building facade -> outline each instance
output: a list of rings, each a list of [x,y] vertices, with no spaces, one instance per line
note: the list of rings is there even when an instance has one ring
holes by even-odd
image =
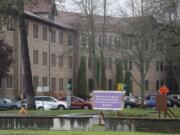
[[[86,58],[88,90],[92,91],[93,87],[92,61],[89,52],[89,42],[87,29],[81,21],[82,21],[79,14],[59,11],[59,15],[54,16],[53,20],[49,17],[52,7],[41,3],[36,6],[28,6],[25,12],[28,28],[28,43],[31,66],[34,90],[35,90],[37,95],[48,94],[48,95],[65,96],[68,88],[66,84],[71,84],[72,91],[76,86],[76,80],[79,62],[82,55]],[[117,50],[117,48],[122,48],[131,49],[134,43],[124,39],[124,27],[117,18],[109,18],[108,27],[105,34],[105,43],[107,47],[104,48],[105,64],[107,83],[107,89],[112,90],[116,89],[115,74],[116,76],[116,59],[124,59],[122,55]],[[16,97],[23,93],[24,86],[23,83],[23,66],[21,54],[20,37],[18,25],[18,21],[13,25],[13,29],[8,29],[0,37],[13,47],[13,63],[10,69],[9,74],[6,78],[1,78],[0,96],[5,96]],[[146,77],[145,85],[146,95],[156,92],[163,83],[165,76],[165,62],[160,57],[152,61]],[[140,76],[139,71],[130,59],[123,62],[124,70],[129,70],[137,80],[135,82],[132,78],[133,84],[133,95],[137,96],[140,95],[140,88],[136,82],[137,81],[139,82]],[[97,23],[96,25],[95,38],[95,43],[98,50],[98,46],[102,46],[102,32],[100,28],[101,23]],[[110,46],[110,50],[108,46]],[[114,21],[109,20],[116,20]]]

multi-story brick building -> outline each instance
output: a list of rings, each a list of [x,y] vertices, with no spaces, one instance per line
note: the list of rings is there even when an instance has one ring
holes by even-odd
[[[43,89],[49,93],[65,94],[66,92],[65,84],[72,83],[72,90],[75,84],[75,80],[78,68],[79,59],[81,55],[86,56],[88,83],[90,91],[91,89],[92,78],[91,65],[91,59],[88,52],[88,44],[87,31],[83,24],[79,14],[73,13],[64,12],[58,11],[59,14],[52,19],[48,16],[52,10],[52,6],[42,3],[38,3],[38,5],[28,5],[26,11],[25,9],[25,14],[28,26],[28,42],[31,66],[34,90],[36,91],[36,94],[42,94]],[[0,90],[0,95],[5,96],[19,96],[22,91],[23,93],[23,74],[20,41],[18,23],[17,21],[12,29],[7,29],[7,31],[1,35],[1,38],[5,40],[7,43],[13,47],[13,51],[14,61],[10,70],[9,74],[6,78],[2,78],[0,82],[2,84]],[[105,59],[107,82],[108,89],[114,89],[115,83],[115,77],[116,71],[115,69],[116,59],[123,56],[121,56],[115,51],[117,47],[128,47],[132,46],[131,42],[125,42],[123,35],[123,33],[126,30],[119,20],[118,18],[109,17],[108,22],[108,27],[106,30],[105,39],[108,45],[115,49],[111,49],[105,48]],[[155,92],[159,88],[163,81],[165,77],[165,73],[163,63],[160,58],[152,62],[150,69],[146,77],[145,85],[146,93],[147,94]],[[102,23],[96,23],[96,31],[95,42],[96,46],[100,46],[102,43],[102,32],[100,28]],[[128,69],[129,69],[139,82],[139,73],[134,65],[131,60],[126,61]],[[140,95],[140,89],[138,85],[133,80],[133,95]],[[101,17],[98,16],[99,20],[98,22],[102,22]]]

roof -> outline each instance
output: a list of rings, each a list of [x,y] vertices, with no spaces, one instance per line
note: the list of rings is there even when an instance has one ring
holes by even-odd
[[[37,0],[35,1],[34,1],[30,3],[25,5],[25,9],[30,11],[34,13],[47,13],[51,11],[51,9],[52,5],[48,2],[46,1],[45,3],[45,0]]]
[[[56,21],[57,20],[53,21],[49,20],[41,16],[35,14],[30,11],[26,10],[25,9],[24,13],[26,16],[27,17],[32,18],[30,19],[35,19],[44,23],[46,23],[50,25],[54,25],[55,27],[59,27],[65,29],[71,30],[75,31],[75,29],[71,26],[67,24],[60,20]]]

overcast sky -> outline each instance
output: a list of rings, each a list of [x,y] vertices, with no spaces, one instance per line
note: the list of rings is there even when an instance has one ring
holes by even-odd
[[[127,0],[111,0],[111,4],[112,3],[109,9],[108,10],[109,14],[116,14],[115,11],[116,13],[118,9],[119,11],[120,7],[120,6],[124,8],[127,6]],[[73,3],[72,0],[63,0],[65,1],[64,5],[64,9],[70,11],[75,11],[73,12],[77,11],[78,13],[78,10],[75,10],[76,8]]]

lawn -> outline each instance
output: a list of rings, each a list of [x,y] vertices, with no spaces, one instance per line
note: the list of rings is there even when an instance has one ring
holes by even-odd
[[[0,135],[6,135],[4,134],[11,135],[169,135],[171,134],[155,133],[150,133],[134,132],[118,132],[114,131],[116,132],[102,131],[85,131],[87,132],[79,131],[43,131],[27,130],[0,130]],[[177,135],[179,134],[175,134],[173,135]]]
[[[55,116],[67,114],[98,114],[101,112],[97,110],[52,110],[48,111],[40,110],[35,110],[33,111],[28,111],[28,114],[26,115],[33,116],[39,116],[37,115],[46,116]],[[121,111],[120,112],[120,116],[123,117],[136,117],[153,118],[158,118],[158,112],[155,110],[151,108],[146,108],[148,109],[125,109]],[[9,116],[15,115],[19,115],[19,111],[15,110],[11,110],[9,111],[0,111],[0,115],[11,115]],[[117,116],[117,111],[103,111],[103,112],[105,115],[106,116]],[[171,109],[178,118],[180,118],[180,108],[171,108]]]

